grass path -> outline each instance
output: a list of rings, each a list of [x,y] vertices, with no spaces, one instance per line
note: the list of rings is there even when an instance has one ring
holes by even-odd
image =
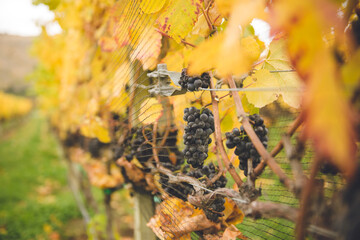
[[[0,240],[11,239],[18,240],[27,239],[76,239],[66,235],[67,223],[75,219],[79,219],[80,215],[70,191],[67,185],[66,170],[65,163],[60,160],[57,150],[56,142],[54,137],[50,132],[47,123],[44,118],[36,112],[31,115],[28,121],[4,136],[0,136]],[[78,228],[82,229],[81,223]]]

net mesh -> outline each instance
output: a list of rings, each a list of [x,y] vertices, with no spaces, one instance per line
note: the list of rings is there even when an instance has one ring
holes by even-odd
[[[183,98],[193,97],[193,92],[182,96],[173,97],[162,104],[163,110],[152,111],[153,104],[152,99],[159,96],[151,96],[148,91],[150,87],[158,85],[157,79],[148,78],[146,74],[155,69],[154,63],[158,58],[154,52],[161,56],[163,56],[159,44],[164,46],[173,44],[173,40],[159,29],[155,30],[153,26],[162,20],[163,16],[159,13],[147,14],[140,14],[144,12],[151,12],[157,1],[122,0],[116,2],[114,7],[106,11],[110,15],[103,40],[99,42],[101,50],[113,52],[111,56],[102,67],[100,72],[103,79],[93,83],[100,89],[100,95],[105,96],[99,109],[110,108],[109,112],[120,115],[118,128],[123,131],[122,135],[116,136],[114,126],[112,138],[118,143],[122,141],[125,134],[123,129],[138,129],[142,127],[157,131],[156,126],[160,129],[167,129],[178,126],[178,136],[166,136],[166,140],[177,139],[182,139],[184,122],[177,122],[173,107]],[[245,217],[244,221],[236,226],[246,236],[251,239],[294,239],[294,223],[287,220],[277,218],[256,220]],[[268,149],[272,150],[281,139],[289,126],[295,119],[299,113],[293,110],[283,107],[280,100],[259,111],[269,129]],[[280,182],[278,177],[267,167],[256,183],[257,187],[261,187],[262,196],[258,200],[280,203],[299,208],[299,200]],[[163,233],[170,238],[186,230],[186,225],[192,224],[191,220],[185,221],[181,218],[179,204],[173,198],[169,198],[168,194],[161,192],[155,195],[163,204],[157,204],[158,211],[170,214],[173,218],[171,228]],[[141,157],[153,157],[155,148],[159,158],[168,157],[167,152],[170,147],[157,145],[163,140],[164,136],[160,130],[156,137],[152,132],[147,138],[151,138],[143,151],[149,154]],[[333,177],[321,176],[325,182],[325,196],[330,198],[336,189],[340,188],[343,184],[340,177]],[[276,157],[277,162],[288,176],[292,177],[292,172],[287,158],[283,150]],[[304,171],[308,176],[313,153],[309,144],[302,162]],[[193,103],[202,106],[210,103],[208,99],[204,100],[200,95]],[[177,194],[186,198],[186,194],[169,184],[163,183],[165,187],[172,188]],[[95,57],[107,57],[106,54],[101,55],[98,50],[91,50]],[[178,32],[186,31],[187,25],[176,25]],[[190,234],[192,239],[202,239],[198,232],[194,232]],[[228,183],[227,187],[231,187],[235,184],[227,172]],[[107,37],[114,38],[116,42],[116,47],[112,47],[111,42],[107,42]],[[234,103],[222,107],[235,112]],[[150,120],[159,113],[163,115],[157,122]],[[153,209],[147,209],[143,216],[152,215]],[[184,149],[182,142],[178,140],[179,151]],[[93,148],[89,142],[85,142],[86,148]],[[246,177],[235,166],[242,179]],[[209,159],[216,159],[215,154],[211,154]],[[161,173],[158,177],[160,182],[164,177]],[[156,165],[156,159],[152,158],[151,163]],[[184,236],[178,239],[189,239]],[[291,139],[295,142],[296,135]],[[210,147],[214,147],[214,140]],[[153,52],[155,57],[150,57]],[[156,148],[151,143],[156,143]],[[205,189],[205,192],[212,192]]]

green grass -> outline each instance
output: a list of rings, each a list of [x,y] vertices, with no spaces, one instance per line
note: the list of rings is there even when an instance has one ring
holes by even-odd
[[[0,136],[0,239],[14,239],[18,240],[25,239],[50,239],[50,235],[58,233],[63,238],[62,233],[66,225],[69,220],[79,218],[80,214],[76,206],[75,202],[67,185],[67,176],[65,164],[60,158],[58,154],[56,140],[49,130],[48,125],[45,119],[36,112],[34,112],[27,122],[7,132],[6,136]]]

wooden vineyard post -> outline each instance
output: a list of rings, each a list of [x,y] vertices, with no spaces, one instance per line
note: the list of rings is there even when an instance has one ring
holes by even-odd
[[[151,229],[146,225],[154,214],[154,203],[152,195],[148,193],[135,192],[134,197],[134,211],[135,226],[134,229],[134,239],[137,240],[141,240],[145,239],[154,240],[156,239],[155,235]]]
[[[150,194],[145,192],[135,191],[134,198],[134,240],[141,240],[146,239],[151,240],[155,240],[156,238],[155,234],[152,231],[147,225],[150,219],[154,214],[154,203],[153,196]],[[139,123],[138,117],[140,108],[143,101],[146,100],[146,96],[149,93],[144,89],[136,87],[139,82],[143,85],[148,85],[149,82],[145,73],[142,72],[142,68],[140,62],[132,62],[132,72],[130,81],[131,91],[130,102],[131,109],[129,113],[129,121],[132,126],[137,126]]]

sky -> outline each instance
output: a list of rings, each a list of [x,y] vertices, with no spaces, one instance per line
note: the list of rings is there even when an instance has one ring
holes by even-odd
[[[271,40],[270,33],[270,25],[266,22],[262,20],[258,19],[253,19],[252,23],[251,23],[254,28],[255,32],[255,33],[259,38],[262,41],[266,43],[264,44],[270,44]]]
[[[0,33],[5,33],[10,35],[31,36],[38,36],[41,32],[41,27],[38,25],[47,24],[46,27],[49,34],[55,34],[61,32],[61,29],[59,25],[55,23],[50,23],[54,18],[54,14],[48,10],[48,7],[44,5],[40,5],[36,6],[32,5],[32,0],[0,0]]]
[[[4,33],[12,35],[29,36],[36,36],[41,33],[41,29],[40,25],[46,24],[48,34],[52,35],[61,32],[60,26],[56,23],[51,22],[54,18],[54,14],[50,11],[49,11],[47,6],[43,5],[38,5],[36,6],[32,5],[32,0],[0,0],[0,34]],[[263,21],[255,19],[252,23],[259,38],[268,44],[270,42],[269,33],[269,25]]]

